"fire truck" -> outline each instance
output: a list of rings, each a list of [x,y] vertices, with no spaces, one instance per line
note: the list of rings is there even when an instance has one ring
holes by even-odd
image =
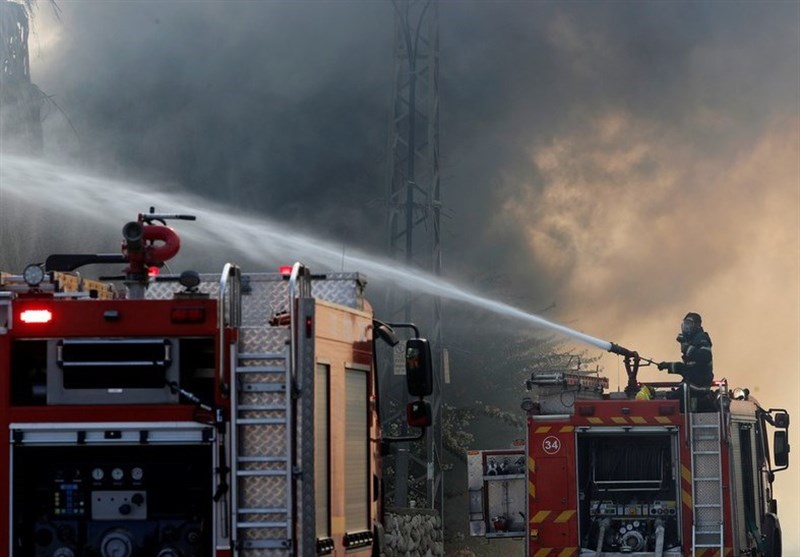
[[[298,263],[277,273],[247,273],[230,262],[218,274],[156,274],[180,249],[180,239],[165,219],[195,219],[186,215],[156,213],[151,209],[123,227],[122,254],[55,254],[17,274],[2,274],[0,291],[0,444],[5,448],[0,465],[0,553],[15,557],[263,557],[381,554],[381,454],[386,442],[380,432],[376,339],[399,342],[392,327],[375,319],[364,294],[365,278],[349,273],[315,275]],[[429,422],[430,350],[425,339],[409,338],[405,345],[409,383],[418,397],[408,407],[410,424],[425,427]],[[77,270],[86,264],[125,264],[123,274],[98,281],[82,277]]]
[[[534,372],[527,384],[533,395],[522,400],[527,417],[526,447],[501,451],[472,451],[468,454],[471,534],[489,538],[512,537],[524,539],[527,557],[620,557],[624,556],[671,557],[754,556],[781,557],[782,539],[773,484],[775,473],[788,468],[788,412],[779,408],[765,408],[744,388],[731,389],[724,378],[708,389],[699,389],[687,384],[662,382],[640,385],[635,377],[643,360],[636,352],[612,344],[612,351],[623,355],[629,382],[623,392],[608,392],[607,378],[575,371]],[[519,463],[518,468],[498,474],[497,462]],[[772,453],[767,436],[772,431]]]

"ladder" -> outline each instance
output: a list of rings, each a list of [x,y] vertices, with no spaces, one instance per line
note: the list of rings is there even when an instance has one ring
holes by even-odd
[[[231,472],[234,482],[232,497],[234,516],[234,555],[241,557],[258,557],[262,555],[294,556],[293,499],[293,473],[294,451],[292,435],[292,389],[289,348],[288,343],[281,352],[239,351],[234,348],[234,384],[231,391],[232,439],[233,457]],[[241,327],[240,332],[240,344],[244,349],[261,344],[265,335],[281,334],[288,341],[289,330],[266,327]]]
[[[723,494],[721,458],[720,414],[716,412],[700,413],[694,412],[690,414],[693,522],[693,543],[694,553],[709,549],[718,549],[721,555],[723,551]]]
[[[232,486],[230,498],[233,522],[231,533],[233,557],[294,557],[306,547],[315,547],[313,480],[313,397],[306,396],[297,401],[308,378],[297,374],[296,351],[304,355],[304,369],[310,371],[313,382],[313,353],[298,347],[314,347],[309,341],[301,342],[296,332],[297,310],[295,302],[311,296],[311,275],[303,265],[295,263],[287,285],[283,280],[258,280],[257,276],[248,276],[246,292],[238,266],[226,265],[218,288],[220,326],[236,329],[238,341],[229,346],[231,375],[230,400],[231,472]],[[285,300],[288,294],[289,320],[271,323],[269,308],[276,299]],[[220,370],[229,365],[223,360],[225,335],[220,332]],[[312,424],[302,436],[298,443],[298,424]],[[298,491],[302,504],[296,505]]]

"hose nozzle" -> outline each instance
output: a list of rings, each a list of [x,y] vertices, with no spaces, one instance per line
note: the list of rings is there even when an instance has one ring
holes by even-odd
[[[631,350],[614,343],[610,343],[610,347],[608,350],[608,352],[616,354],[623,356],[634,357],[638,357],[637,352]]]

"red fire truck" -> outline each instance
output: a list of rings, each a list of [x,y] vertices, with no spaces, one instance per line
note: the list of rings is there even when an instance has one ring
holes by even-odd
[[[651,383],[646,397],[635,397],[640,388],[635,378],[641,361],[636,353],[613,345],[624,357],[629,380],[625,392],[607,393],[607,379],[577,372],[536,372],[528,383],[535,395],[522,403],[527,415],[526,451],[473,451],[470,481],[471,532],[475,535],[524,538],[528,557],[623,557],[753,556],[780,557],[782,540],[773,483],[775,473],[788,468],[788,414],[784,409],[764,408],[744,389],[730,389],[724,378],[708,390],[674,383]],[[513,462],[524,454],[525,468],[509,475],[488,474],[487,463],[492,460]],[[773,432],[773,450],[770,456],[768,430]],[[674,388],[678,399],[664,398]]]
[[[365,282],[359,274],[313,275],[299,263],[281,273],[247,273],[230,263],[218,274],[150,275],[178,252],[180,240],[164,219],[192,217],[151,212],[123,227],[122,254],[54,254],[43,264],[29,265],[21,275],[3,274],[0,286],[0,443],[7,448],[0,462],[0,551],[14,557],[247,557],[377,554],[381,515],[381,436],[378,412],[375,338],[396,339],[390,326],[375,320],[363,293]],[[426,340],[414,338],[405,343],[411,382],[429,395],[430,359]],[[89,263],[125,264],[124,275],[102,282],[82,278],[75,270]],[[430,414],[422,396],[409,407],[414,424],[425,426]]]

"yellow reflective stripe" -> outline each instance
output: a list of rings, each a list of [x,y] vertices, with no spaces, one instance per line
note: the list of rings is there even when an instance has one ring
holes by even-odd
[[[601,424],[603,423],[603,419],[598,417],[588,417],[587,420],[589,423],[596,424]]]
[[[695,549],[694,554],[695,557],[721,557],[721,553],[719,549],[705,549],[699,548],[701,549]]]
[[[552,428],[549,426],[540,426],[536,428],[535,432],[536,434],[545,433],[549,432]]]
[[[624,417],[612,417],[611,419],[613,423],[620,424],[627,424],[628,422],[626,418]]]
[[[684,480],[688,482],[692,481],[691,473],[688,468],[684,465],[682,465],[681,468],[681,475]]]
[[[576,512],[575,510],[568,510],[560,513],[558,517],[554,520],[554,523],[563,523],[568,521]]]
[[[693,507],[692,506],[692,497],[690,493],[685,490],[682,490],[682,500],[683,504],[689,508]]]
[[[655,419],[658,423],[668,424],[672,422],[671,418],[664,416],[659,416],[655,417]]]
[[[539,511],[531,518],[530,522],[534,524],[540,524],[544,522],[551,513],[553,511],[548,511],[542,510],[544,511]]]
[[[647,420],[643,417],[639,416],[635,416],[630,418],[631,421],[636,424],[647,424]]]
[[[536,463],[534,458],[530,457],[528,459],[528,469],[531,475],[531,476],[535,475],[536,467]],[[536,487],[534,482],[529,479],[528,484],[529,496],[535,499],[536,493]]]
[[[567,426],[563,426],[560,430],[561,433],[569,433],[574,431],[574,426],[569,425]]]
[[[567,547],[562,549],[557,553],[557,557],[570,557],[575,555],[579,552],[577,547]],[[553,548],[548,547],[544,548],[539,548],[533,555],[533,557],[548,557],[554,553],[558,548]]]

